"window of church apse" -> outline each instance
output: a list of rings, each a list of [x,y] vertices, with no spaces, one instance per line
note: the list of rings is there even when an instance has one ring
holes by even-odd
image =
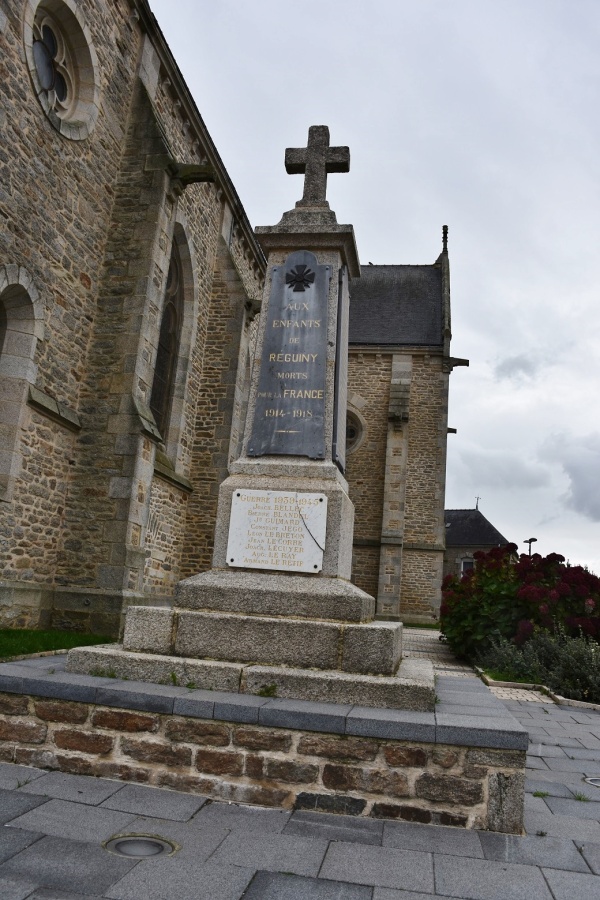
[[[156,424],[165,442],[171,413],[183,317],[184,295],[184,283],[180,251],[174,240],[169,266],[164,305],[160,328],[158,346],[151,394],[150,407],[155,419]]]
[[[53,126],[65,137],[75,140],[86,138],[94,127],[97,118],[99,105],[99,84],[97,59],[89,30],[83,19],[78,5],[72,0],[29,0],[27,6],[24,33],[25,50],[32,83],[40,104]]]

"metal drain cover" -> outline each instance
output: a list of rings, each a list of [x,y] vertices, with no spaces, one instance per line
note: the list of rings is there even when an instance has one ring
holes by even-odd
[[[132,834],[128,835],[121,835],[111,839],[102,845],[108,851],[127,858],[146,858],[172,854],[179,848],[169,841],[152,835],[143,835]]]
[[[600,787],[600,776],[595,776],[591,777],[587,777],[583,780],[587,783],[595,787]]]

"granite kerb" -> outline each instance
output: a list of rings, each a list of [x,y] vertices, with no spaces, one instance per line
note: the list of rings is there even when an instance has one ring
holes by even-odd
[[[477,708],[467,715],[448,712],[446,703],[443,712],[426,712],[264,697],[220,691],[201,690],[173,685],[161,685],[65,672],[34,669],[23,662],[0,664],[0,691],[5,692],[89,703],[120,708],[212,719],[219,721],[243,722],[310,731],[425,742],[500,749],[527,750],[529,733],[489,691],[490,705],[497,715],[480,716]],[[438,694],[443,702],[444,691],[438,687]],[[48,657],[50,670],[53,657]]]

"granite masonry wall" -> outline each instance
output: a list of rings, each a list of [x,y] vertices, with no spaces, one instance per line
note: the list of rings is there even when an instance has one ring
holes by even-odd
[[[0,759],[19,764],[162,786],[223,800],[286,808],[296,808],[517,833],[521,831],[524,751],[482,748],[323,733],[287,728],[275,728],[210,719],[153,713],[9,693],[0,695]]]
[[[235,404],[237,359],[247,331],[247,307],[257,309],[265,262],[207,133],[161,39],[138,0],[116,0],[108,5],[81,0],[73,4],[94,50],[98,116],[84,139],[69,139],[46,115],[32,88],[23,42],[23,1],[7,0],[0,26],[0,72],[8,114],[0,112],[3,144],[0,156],[0,215],[7,226],[0,230],[0,302],[9,312],[10,351],[0,358],[3,390],[11,409],[0,420],[0,435],[11,445],[0,449],[0,494],[0,625],[41,625],[117,633],[123,607],[132,601],[167,602],[185,563],[187,573],[208,567],[213,526],[209,521],[218,483],[224,477]],[[173,241],[179,246],[185,286],[183,321],[170,420],[163,436],[155,429],[149,407],[166,279]],[[186,185],[173,174],[178,164],[211,163],[219,183]],[[18,346],[16,318],[27,319],[27,332]]]
[[[398,353],[350,349],[349,391],[361,404],[360,412],[366,424],[365,435],[355,450],[348,455],[347,475],[351,499],[355,505],[355,526],[352,581],[378,599],[378,612],[385,612],[388,605],[406,622],[433,621],[439,612],[444,543],[444,511],[448,378],[442,354],[431,354],[417,348]],[[395,552],[391,565],[381,565],[381,549],[391,537],[396,544],[387,544],[385,553]],[[396,561],[397,576],[386,576]],[[386,454],[390,440],[395,443],[390,449],[387,471]],[[385,588],[394,590],[394,595],[384,594]],[[393,374],[394,367],[398,367],[400,375]]]

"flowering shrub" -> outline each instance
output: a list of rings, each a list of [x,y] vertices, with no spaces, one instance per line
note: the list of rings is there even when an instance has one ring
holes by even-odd
[[[567,635],[561,626],[557,625],[554,634],[538,628],[530,640],[521,646],[504,639],[494,640],[480,659],[480,664],[485,668],[502,674],[503,678],[510,680],[517,679],[545,685],[561,695],[575,700],[600,703],[600,646],[597,641],[586,635],[573,636]]]
[[[441,610],[441,628],[454,654],[472,660],[495,640],[505,639],[522,646],[539,629],[552,633],[559,625],[567,635],[583,634],[598,640],[600,636],[600,579],[581,566],[569,566],[562,555],[553,553],[543,558],[540,554],[516,556],[517,545],[509,545],[474,554],[475,566],[461,577],[450,575],[443,583],[443,600]]]

